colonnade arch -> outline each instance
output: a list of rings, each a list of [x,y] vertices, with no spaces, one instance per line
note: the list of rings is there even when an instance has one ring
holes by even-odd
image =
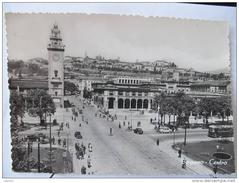
[[[106,107],[109,109],[150,109],[152,106],[152,99],[146,99],[138,98],[140,99],[134,98],[118,98],[118,99],[114,97],[109,97],[107,101],[101,100],[102,104],[104,104],[104,102],[106,102],[108,103],[108,107],[106,103]]]

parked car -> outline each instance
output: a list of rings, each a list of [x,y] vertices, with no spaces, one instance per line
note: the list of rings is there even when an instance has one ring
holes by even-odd
[[[75,135],[75,138],[80,139],[82,139],[82,136],[80,132],[78,131],[76,131],[74,135]]]
[[[160,127],[159,132],[160,133],[171,133],[172,131],[170,128],[166,127]]]
[[[133,133],[139,134],[143,134],[143,130],[141,128],[137,128],[133,130],[135,132]]]

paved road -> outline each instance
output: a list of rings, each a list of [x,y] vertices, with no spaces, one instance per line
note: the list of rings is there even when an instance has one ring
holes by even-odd
[[[94,115],[97,109],[94,107],[86,107],[83,111],[84,118],[88,120],[88,124],[81,122],[80,118],[75,122],[72,123],[71,128],[71,134],[78,130],[82,131],[83,139],[83,143],[86,144],[91,143],[93,147],[93,153],[91,154],[92,164],[92,172],[97,175],[118,176],[125,176],[129,175],[134,176],[186,176],[197,174],[193,171],[182,169],[181,164],[166,153],[159,149],[154,140],[147,135],[138,135],[127,131],[123,126],[120,130],[116,122],[110,122],[105,119],[97,117]],[[74,167],[75,173],[80,174],[80,169],[83,163],[83,161],[74,158]],[[113,136],[109,136],[109,129],[113,128]],[[80,106],[80,103],[74,100],[76,107]],[[170,138],[167,134],[164,138]],[[79,123],[82,123],[81,127],[79,127]],[[72,144],[74,144],[73,140]]]

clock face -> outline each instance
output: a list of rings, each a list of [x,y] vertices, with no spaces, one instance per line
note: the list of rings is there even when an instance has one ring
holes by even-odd
[[[60,58],[59,54],[53,54],[52,58],[54,62],[55,61],[58,61]]]

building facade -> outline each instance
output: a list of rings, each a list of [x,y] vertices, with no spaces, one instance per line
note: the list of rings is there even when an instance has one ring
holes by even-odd
[[[53,100],[57,107],[58,106],[63,107],[64,103],[64,53],[65,47],[62,43],[62,40],[60,32],[58,25],[54,24],[53,29],[52,27],[50,38],[50,42],[48,45],[48,91],[51,96],[52,96]]]
[[[142,79],[138,78],[128,77],[119,77],[110,82],[100,83],[93,83],[92,86],[94,94],[94,100],[97,104],[101,106],[106,110],[115,109],[144,110],[152,109],[155,96],[163,92],[173,96],[178,92],[183,92],[196,100],[200,100],[202,98],[214,98],[222,96],[228,96],[227,85],[220,83],[201,84],[203,83],[178,82],[174,81],[166,81],[158,83],[151,81],[146,81]]]

